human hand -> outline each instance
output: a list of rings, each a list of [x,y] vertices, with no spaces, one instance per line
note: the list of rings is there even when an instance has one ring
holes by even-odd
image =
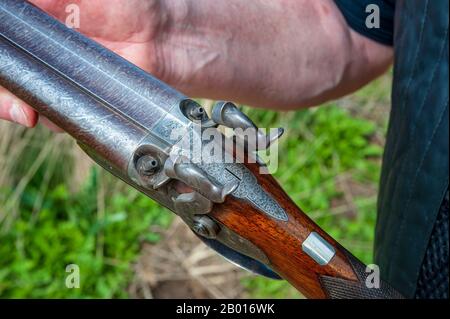
[[[163,10],[161,5],[162,1],[156,0],[98,0],[94,1],[80,0],[32,0],[31,2],[61,21],[65,21],[67,17],[66,9],[67,5],[75,3],[79,6],[80,18],[80,27],[78,31],[88,36],[142,68],[150,72],[157,72],[157,47],[159,32],[162,25]],[[16,97],[4,88],[0,87],[0,118],[18,123],[28,127],[34,127],[38,121],[39,115],[28,105]],[[44,123],[51,128],[56,128],[48,120],[43,119]]]

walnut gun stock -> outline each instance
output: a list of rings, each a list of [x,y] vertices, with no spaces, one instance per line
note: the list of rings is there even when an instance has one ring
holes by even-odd
[[[76,139],[82,148],[104,168],[180,216],[203,241],[228,259],[252,271],[269,277],[286,279],[308,298],[401,298],[400,294],[382,281],[379,288],[369,288],[366,284],[365,266],[321,229],[298,208],[270,174],[260,174],[264,164],[251,153],[248,140],[236,135],[229,147],[221,146],[226,139],[217,129],[218,124],[238,129],[256,129],[255,125],[230,102],[218,102],[210,118],[200,105],[102,46],[57,21],[26,1],[16,0],[0,0],[0,84],[28,103]],[[218,147],[234,161],[222,159],[212,162],[202,159],[195,161],[183,151],[193,147],[195,138],[199,138],[202,149]],[[256,130],[257,148],[262,150],[283,133],[281,129],[272,136],[267,136]],[[238,144],[245,145],[245,162],[237,161],[236,148]],[[199,137],[208,129],[220,138],[205,141]],[[180,181],[191,188],[190,193],[179,193],[177,185]]]

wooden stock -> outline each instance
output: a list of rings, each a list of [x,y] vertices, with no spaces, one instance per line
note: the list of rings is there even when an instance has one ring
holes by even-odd
[[[275,179],[269,174],[259,174],[259,167],[255,164],[247,164],[248,168],[257,176],[259,184],[278,202],[288,215],[288,222],[276,220],[248,203],[234,198],[229,198],[226,202],[215,209],[212,216],[226,226],[250,241],[265,252],[271,263],[273,270],[293,285],[307,298],[328,298],[320,282],[320,275],[327,275],[354,281],[358,279],[340,245],[328,235],[303,212],[297,206],[283,190]],[[314,230],[335,247],[336,253],[328,265],[321,266],[303,251],[301,245],[308,235]]]
[[[259,183],[284,209],[288,215],[288,221],[275,220],[249,203],[230,196],[225,203],[216,207],[212,213],[213,217],[227,227],[249,240],[263,251],[270,261],[272,269],[294,286],[307,298],[348,298],[400,298],[401,296],[389,287],[384,286],[375,294],[366,288],[360,270],[366,267],[340,245],[317,225],[302,211],[296,205],[283,190],[275,179],[269,174],[260,174],[258,164],[246,164],[257,178]],[[302,250],[302,243],[312,231],[319,233],[329,244],[331,244],[337,252],[327,265],[321,266]],[[331,283],[327,287],[324,283],[323,278],[331,278]]]

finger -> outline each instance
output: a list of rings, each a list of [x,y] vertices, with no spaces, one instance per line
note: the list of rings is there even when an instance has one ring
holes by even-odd
[[[33,127],[37,124],[38,117],[37,113],[27,104],[2,87],[0,87],[0,119],[4,119],[13,122],[23,125],[27,127]]]

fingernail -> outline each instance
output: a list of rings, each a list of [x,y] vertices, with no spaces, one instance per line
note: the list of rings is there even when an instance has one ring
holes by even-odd
[[[12,103],[9,113],[12,120],[13,121],[19,124],[21,124],[27,126],[28,124],[28,118],[24,110],[20,106],[18,101],[13,100]]]

